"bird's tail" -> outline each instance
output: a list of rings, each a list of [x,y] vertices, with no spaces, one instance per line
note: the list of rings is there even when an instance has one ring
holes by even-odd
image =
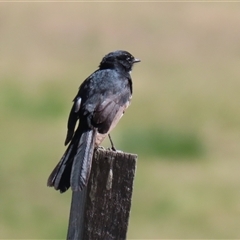
[[[65,192],[71,185],[72,191],[81,191],[87,184],[91,169],[93,152],[94,152],[94,147],[96,135],[96,130],[89,129],[81,132],[77,130],[72,140],[60,161],[49,176],[47,184],[48,186],[53,187],[57,190],[60,190],[60,192]]]

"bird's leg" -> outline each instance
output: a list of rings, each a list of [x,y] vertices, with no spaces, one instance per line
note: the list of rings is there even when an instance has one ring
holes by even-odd
[[[114,145],[111,137],[109,133],[108,135],[111,145],[111,150],[116,151],[117,151]]]

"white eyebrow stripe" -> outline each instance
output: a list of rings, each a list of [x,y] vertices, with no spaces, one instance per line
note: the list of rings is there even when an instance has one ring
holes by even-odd
[[[75,103],[75,110],[74,110],[76,114],[79,110],[81,105],[81,98],[80,97],[78,98],[77,99]]]

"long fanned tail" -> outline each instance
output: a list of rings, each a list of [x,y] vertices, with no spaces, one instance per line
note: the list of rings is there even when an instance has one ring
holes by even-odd
[[[70,186],[70,177],[72,165],[72,160],[71,156],[73,155],[74,145],[72,144],[70,144],[63,156],[57,165],[53,170],[48,179],[47,184],[49,187],[53,187],[57,190],[60,190],[60,192],[65,192]]]
[[[71,173],[71,177],[70,181],[71,187],[73,191],[79,191],[83,189],[87,184],[91,169],[93,152],[94,152],[94,147],[96,135],[96,130],[89,130],[87,131],[82,133],[78,146],[76,154],[74,158]]]
[[[78,129],[75,134],[70,144],[66,150],[63,156],[59,162],[50,175],[48,179],[47,185],[54,188],[62,193],[64,192],[71,186],[72,190],[75,191],[82,190],[87,184],[91,169],[92,159],[94,149],[94,145],[96,134],[96,130],[92,130],[90,129],[86,131],[82,132]]]

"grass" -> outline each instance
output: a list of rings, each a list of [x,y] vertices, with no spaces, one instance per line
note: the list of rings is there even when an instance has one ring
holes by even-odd
[[[117,147],[125,151],[134,152],[139,154],[128,237],[132,239],[190,238],[239,238],[239,188],[240,182],[239,171],[240,163],[239,136],[240,124],[239,102],[239,48],[240,34],[236,31],[240,16],[235,3],[101,3],[7,4],[2,3],[0,10],[2,21],[0,42],[3,47],[1,51],[0,108],[1,113],[0,136],[0,185],[1,193],[0,216],[0,238],[8,238],[61,239],[66,237],[66,233],[71,195],[70,191],[61,195],[46,186],[47,177],[65,150],[63,143],[66,131],[66,123],[72,100],[80,84],[97,66],[103,55],[114,49],[127,49],[143,61],[133,69],[134,94],[131,106],[112,135]],[[89,11],[94,18],[89,19]]]
[[[125,136],[121,139],[120,144],[121,148],[129,151],[135,152],[145,157],[161,156],[166,157],[177,159],[188,158],[190,159],[198,157],[202,155],[204,151],[202,144],[200,140],[196,134],[183,132],[183,133],[177,131],[164,129],[160,129],[156,126],[155,128],[147,127],[132,128],[124,131],[125,132],[121,135]]]
[[[46,86],[41,86],[37,97],[34,93],[30,93],[22,86],[13,82],[8,80],[8,83],[4,82],[1,87],[2,87],[2,93],[3,107],[6,107],[8,111],[18,115],[22,115],[23,117],[39,119],[50,118],[55,118],[55,119],[63,114],[66,106],[64,102],[64,98],[61,98],[61,95],[58,94],[54,86],[49,84]]]

